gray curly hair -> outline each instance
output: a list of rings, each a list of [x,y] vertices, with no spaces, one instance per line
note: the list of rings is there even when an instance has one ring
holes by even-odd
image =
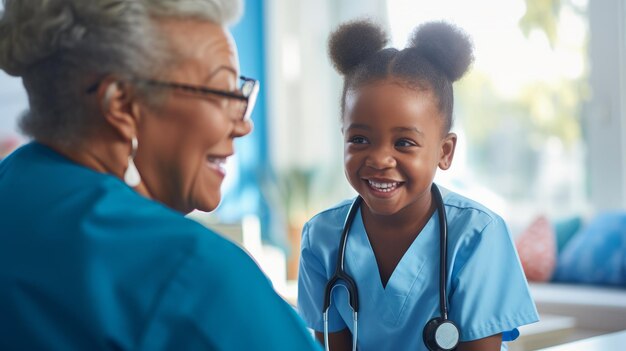
[[[158,73],[171,58],[164,42],[154,27],[153,18],[191,18],[204,20],[223,25],[229,24],[237,20],[242,10],[241,0],[3,0],[4,12],[0,12],[0,68],[11,75],[21,77],[28,94],[30,111],[21,118],[20,127],[25,134],[39,140],[49,140],[70,145],[80,141],[81,137],[98,122],[94,118],[90,118],[79,102],[85,97],[85,77],[113,73],[123,76],[148,76]],[[149,95],[145,87],[142,95]]]

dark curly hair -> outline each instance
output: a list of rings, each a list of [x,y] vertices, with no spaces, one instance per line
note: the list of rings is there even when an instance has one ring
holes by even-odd
[[[342,117],[345,109],[345,98],[348,91],[353,90],[366,83],[382,79],[394,78],[414,89],[431,91],[438,100],[438,107],[446,119],[445,128],[448,133],[452,126],[453,96],[452,83],[462,77],[468,69],[473,60],[473,46],[468,36],[459,28],[444,22],[431,22],[420,25],[414,31],[406,49],[385,48],[389,37],[378,24],[366,19],[343,23],[330,35],[328,43],[329,54],[334,66],[344,77],[344,87],[341,101]]]

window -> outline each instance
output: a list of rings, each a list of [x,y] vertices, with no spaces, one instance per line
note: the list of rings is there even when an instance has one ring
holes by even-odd
[[[553,216],[565,215],[583,210],[587,205],[585,154],[586,146],[581,127],[584,103],[589,96],[587,46],[589,36],[586,1],[566,1],[478,0],[469,2],[460,0],[425,1],[405,0],[387,0],[389,23],[395,47],[404,47],[410,32],[417,24],[433,20],[446,20],[464,29],[473,38],[475,61],[467,75],[455,84],[455,131],[459,136],[459,143],[452,168],[445,172],[439,172],[436,181],[486,205],[510,220],[525,221],[521,216],[543,212]]]

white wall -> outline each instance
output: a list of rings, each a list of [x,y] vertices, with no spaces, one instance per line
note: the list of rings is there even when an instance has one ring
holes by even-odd
[[[590,198],[594,210],[626,208],[626,63],[626,35],[625,31],[626,9],[626,0],[606,0],[604,1],[589,1],[590,29],[590,42],[589,47],[591,66],[590,82],[592,91],[592,97],[585,114],[584,130],[587,137]]]
[[[18,137],[17,123],[18,117],[28,108],[28,103],[26,94],[21,82],[21,79],[9,76],[0,70],[0,142],[7,138]]]
[[[266,0],[267,31],[267,74],[268,108],[268,125],[271,154],[279,175],[293,168],[312,169],[318,172],[312,193],[317,197],[318,210],[350,195],[352,191],[343,174],[343,144],[340,129],[340,101],[342,81],[328,58],[326,43],[330,32],[339,24],[347,20],[366,15],[382,22],[386,21],[386,0],[326,0],[314,1]]]
[[[19,117],[28,107],[28,103],[26,94],[21,82],[21,79],[9,76],[5,72],[0,69],[0,158],[2,155],[2,141],[11,138],[16,138],[21,139],[17,126],[17,121]],[[0,3],[0,12],[4,9],[3,3]]]
[[[272,149],[277,151],[274,156],[279,168],[294,164],[307,167],[326,161],[327,155],[341,148],[339,136],[339,100],[342,82],[338,74],[334,71],[328,58],[326,43],[330,32],[341,22],[367,14],[379,20],[386,20],[386,2],[382,0],[370,0],[360,1],[352,0],[334,1],[330,0],[312,1],[268,0],[266,11],[268,28],[267,32],[268,78],[269,108],[273,144]],[[329,129],[337,132],[337,145],[318,144],[320,133],[328,133]],[[329,139],[325,134],[323,139]]]

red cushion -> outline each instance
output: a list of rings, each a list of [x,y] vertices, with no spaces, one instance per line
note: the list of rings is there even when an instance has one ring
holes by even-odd
[[[541,216],[536,219],[516,238],[515,242],[522,266],[528,280],[544,282],[550,280],[555,269],[557,252],[556,247],[556,240],[554,230],[546,217]]]

